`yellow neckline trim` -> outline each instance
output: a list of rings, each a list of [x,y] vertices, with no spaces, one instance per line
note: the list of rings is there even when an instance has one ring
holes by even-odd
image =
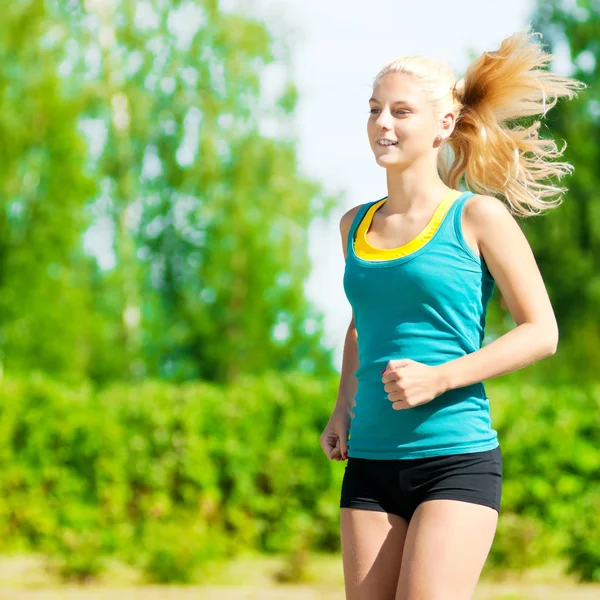
[[[385,249],[374,247],[368,241],[366,235],[371,224],[374,214],[386,201],[387,197],[373,204],[366,212],[356,231],[356,237],[354,246],[355,252],[359,257],[368,260],[387,260],[406,256],[418,250],[431,240],[437,231],[445,216],[455,200],[465,192],[452,190],[441,200],[425,228],[412,240],[397,248]]]

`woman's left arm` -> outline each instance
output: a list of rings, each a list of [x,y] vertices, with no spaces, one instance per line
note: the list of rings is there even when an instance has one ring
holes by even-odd
[[[554,354],[558,343],[558,325],[540,272],[528,241],[514,218],[500,200],[489,196],[475,196],[466,203],[464,218],[476,237],[479,248],[517,326],[510,331],[476,351],[438,366],[443,391],[468,385],[496,377],[516,370]]]

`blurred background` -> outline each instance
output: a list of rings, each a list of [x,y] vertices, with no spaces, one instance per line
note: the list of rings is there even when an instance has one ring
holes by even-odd
[[[564,157],[575,166],[563,204],[543,216],[519,221],[533,248],[558,318],[561,338],[557,354],[519,372],[486,383],[493,421],[503,450],[505,478],[498,531],[478,591],[478,598],[600,598],[600,65],[600,1],[510,0],[500,3],[460,0],[444,3],[242,0],[1,0],[0,47],[0,591],[7,597],[86,598],[105,586],[124,585],[120,598],[163,598],[160,584],[181,584],[177,598],[343,598],[338,501],[344,463],[328,462],[318,440],[335,402],[345,333],[352,313],[342,289],[343,260],[338,220],[348,208],[386,196],[385,173],[374,162],[365,133],[371,82],[386,61],[405,54],[424,54],[449,61],[458,78],[480,52],[497,49],[503,38],[531,24],[555,59],[551,69],[586,82],[589,88],[574,100],[561,102],[544,118],[540,135],[568,141]],[[486,343],[515,326],[497,291],[489,308]]]

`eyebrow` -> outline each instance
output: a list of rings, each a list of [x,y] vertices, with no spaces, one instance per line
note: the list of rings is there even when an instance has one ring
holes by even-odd
[[[393,101],[392,105],[401,104],[411,105],[411,103],[409,101],[405,100],[398,100],[394,102]],[[380,101],[373,97],[372,96],[369,100],[369,102],[381,103]]]

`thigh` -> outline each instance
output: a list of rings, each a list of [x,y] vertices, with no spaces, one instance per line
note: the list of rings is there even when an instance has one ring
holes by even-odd
[[[422,502],[417,508],[410,522],[407,534],[397,591],[396,600],[470,600],[492,545],[498,521],[498,512],[489,506],[456,500],[439,499]]]
[[[401,515],[389,510],[386,498],[389,493],[389,484],[393,479],[393,464],[389,462],[350,458],[347,463],[342,484],[340,503],[340,526],[344,575],[347,600],[394,600],[408,523]]]
[[[406,520],[397,515],[375,510],[369,510],[350,508],[341,508],[340,525],[344,578],[345,582],[346,600],[394,600],[401,566],[403,549],[408,527]]]

